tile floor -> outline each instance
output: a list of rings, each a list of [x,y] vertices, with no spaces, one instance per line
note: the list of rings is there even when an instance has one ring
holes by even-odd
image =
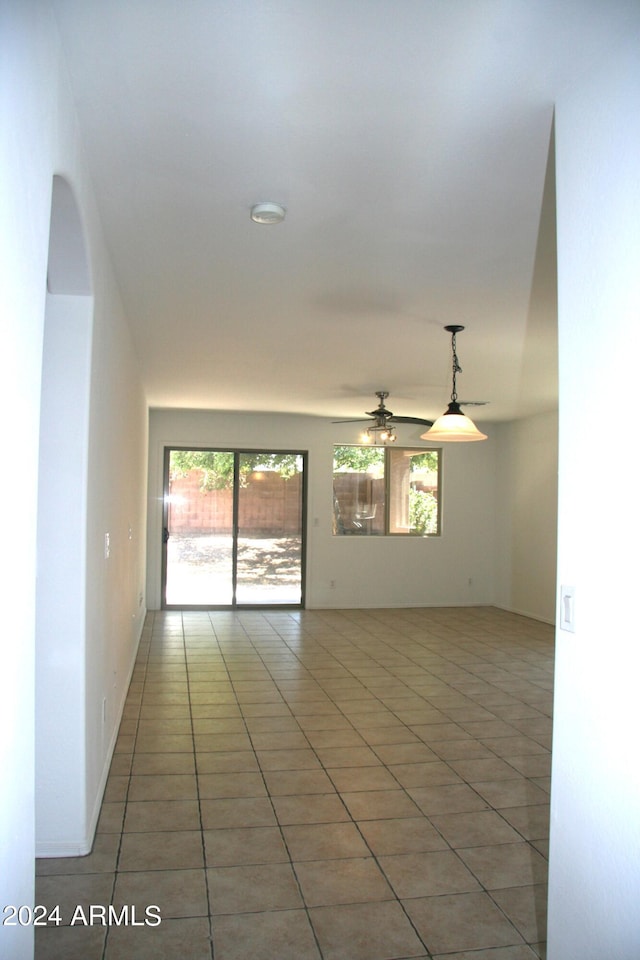
[[[37,929],[36,960],[164,960],[383,960],[418,957],[445,960],[533,960],[544,955],[553,660],[553,628],[491,607],[386,610],[154,613],[147,618],[112,764],[93,851],[88,857],[37,861],[37,903],[61,906],[64,925]],[[127,925],[68,925],[74,907],[82,905],[89,919],[89,904],[114,906]],[[163,921],[155,927],[144,923],[149,905],[157,905]]]

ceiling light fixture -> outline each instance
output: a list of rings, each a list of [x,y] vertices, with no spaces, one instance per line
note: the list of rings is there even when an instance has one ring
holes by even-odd
[[[376,445],[380,444],[395,443],[397,439],[397,435],[391,426],[381,424],[377,424],[367,429],[362,435],[361,439],[363,443],[371,443]]]
[[[286,212],[284,207],[277,203],[271,202],[263,202],[255,205],[251,208],[250,216],[253,221],[260,224],[277,224],[284,220]]]
[[[480,432],[471,419],[463,413],[457,398],[456,381],[457,374],[462,372],[456,352],[456,334],[464,330],[464,326],[456,325],[448,325],[443,328],[452,334],[452,387],[451,398],[447,409],[443,415],[436,420],[431,428],[422,435],[421,439],[433,441],[446,441],[450,442],[475,441],[487,439],[486,435]]]

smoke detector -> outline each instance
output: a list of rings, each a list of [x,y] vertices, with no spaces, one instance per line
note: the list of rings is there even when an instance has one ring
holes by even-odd
[[[251,218],[254,222],[262,224],[275,224],[284,221],[286,210],[280,204],[272,202],[262,202],[252,206],[250,214]]]

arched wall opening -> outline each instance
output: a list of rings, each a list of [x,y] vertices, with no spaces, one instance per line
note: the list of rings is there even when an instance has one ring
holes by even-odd
[[[61,175],[53,178],[43,351],[39,460],[36,610],[36,788],[36,856],[82,855],[90,849],[86,807],[85,702],[87,484],[93,300],[88,256],[80,214],[71,186]]]

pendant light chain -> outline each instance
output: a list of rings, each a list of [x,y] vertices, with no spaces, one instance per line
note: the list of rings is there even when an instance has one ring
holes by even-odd
[[[452,385],[451,402],[457,402],[457,390],[456,379],[457,373],[462,372],[462,368],[460,367],[456,351],[456,332],[455,329],[452,333],[452,353],[453,357],[452,376]]]

